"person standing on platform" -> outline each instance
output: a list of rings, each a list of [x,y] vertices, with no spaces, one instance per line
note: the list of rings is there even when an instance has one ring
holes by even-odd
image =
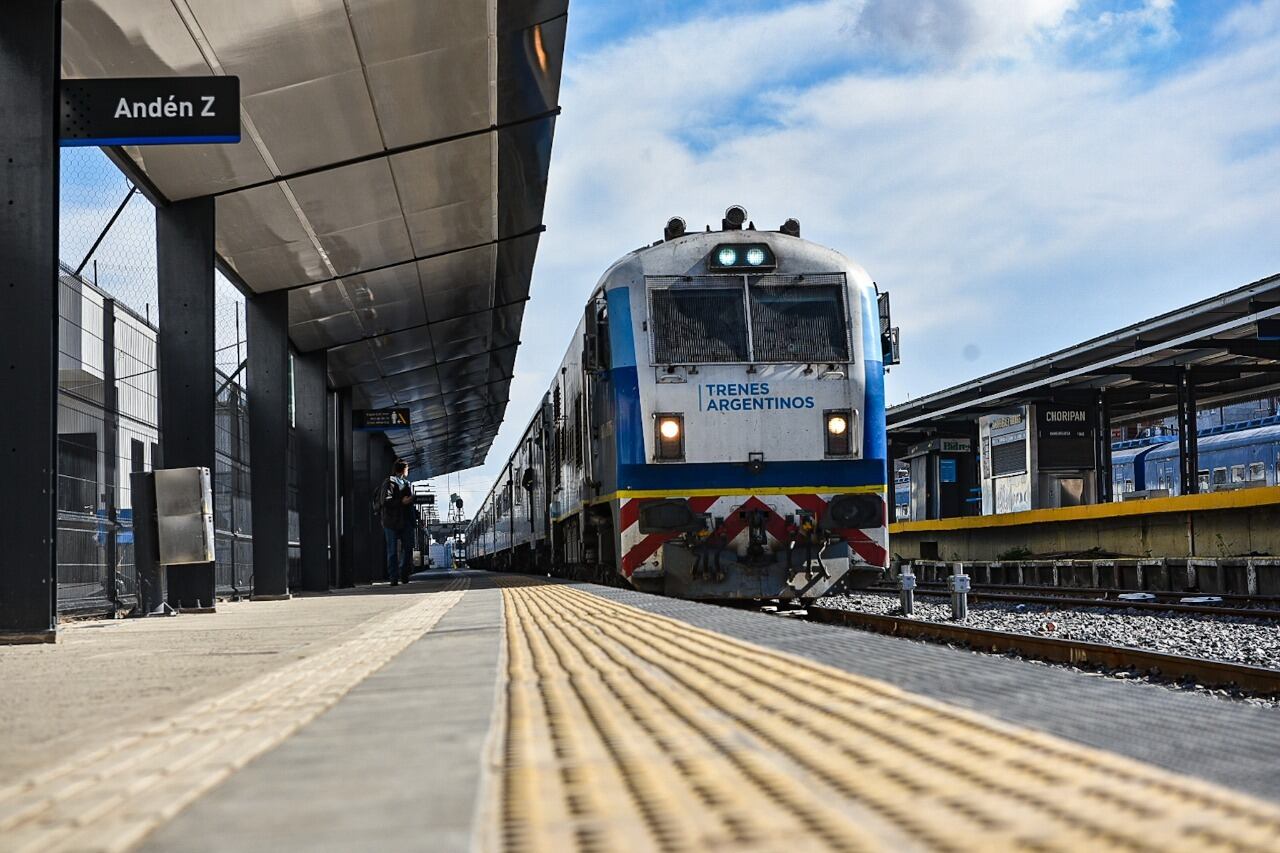
[[[408,463],[398,459],[394,464],[392,471],[380,487],[379,502],[381,521],[384,531],[387,574],[392,586],[398,585],[401,581],[408,582],[413,558],[414,513],[412,491],[408,476]],[[401,553],[397,559],[397,545]]]

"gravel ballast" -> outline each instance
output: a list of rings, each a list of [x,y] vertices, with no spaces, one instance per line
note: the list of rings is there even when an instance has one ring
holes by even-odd
[[[1234,616],[1216,616],[1147,610],[1076,607],[975,600],[971,596],[968,617],[963,624],[977,628],[1107,644],[1276,669],[1280,669],[1280,627],[1274,622]],[[900,615],[898,595],[891,593],[859,593],[823,597],[821,606],[886,615]],[[916,595],[913,618],[928,621],[952,621],[948,598]]]

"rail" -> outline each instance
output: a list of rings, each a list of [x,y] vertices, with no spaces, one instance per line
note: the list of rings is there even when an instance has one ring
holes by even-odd
[[[1124,609],[1147,610],[1214,616],[1229,616],[1271,620],[1280,620],[1280,607],[1232,607],[1204,604],[1188,604],[1166,601],[1150,601],[1072,596],[1059,593],[1045,595],[1025,594],[1017,592],[993,592],[976,587],[968,596],[971,601],[981,600],[1050,605],[1069,608],[1094,607],[1108,609]],[[951,592],[935,586],[931,587],[916,586],[916,595],[939,596],[949,596]],[[873,591],[885,593],[897,593],[896,588],[876,587]],[[1193,594],[1187,593],[1180,597],[1186,597]],[[1246,597],[1246,601],[1255,601]]]
[[[807,610],[807,619],[820,623],[860,628],[890,635],[935,641],[963,643],[974,649],[1015,653],[1021,656],[1053,662],[1141,670],[1165,680],[1191,679],[1200,684],[1217,687],[1233,686],[1256,694],[1280,696],[1280,670],[1089,642],[975,628],[957,624],[929,622],[909,618],[816,607]]]

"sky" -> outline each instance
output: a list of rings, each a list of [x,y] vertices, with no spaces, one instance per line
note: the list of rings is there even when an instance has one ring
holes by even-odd
[[[529,420],[565,351],[587,295],[612,260],[660,236],[665,219],[680,214],[695,228],[717,223],[729,204],[743,204],[761,229],[798,217],[805,237],[837,249],[861,264],[891,297],[904,360],[886,380],[890,404],[936,391],[1280,271],[1280,0],[835,0],[785,3],[756,0],[571,0],[562,90],[541,243],[505,422],[484,466],[436,482],[442,492],[460,491],[469,510],[478,505]]]
[[[726,206],[741,203],[761,229],[798,217],[804,236],[848,254],[891,294],[904,358],[886,380],[890,404],[945,388],[1280,271],[1280,0],[609,0],[571,0],[560,104],[541,241],[507,415],[485,465],[434,481],[438,493],[460,492],[469,511],[479,504],[551,382],[591,289],[614,259],[660,237],[666,219],[680,214],[695,228],[718,223]],[[76,267],[128,188],[121,175],[93,148],[63,150],[63,260]],[[143,313],[154,300],[154,211],[136,196],[94,257],[98,279]],[[227,371],[235,368],[239,297],[220,279],[217,326]]]

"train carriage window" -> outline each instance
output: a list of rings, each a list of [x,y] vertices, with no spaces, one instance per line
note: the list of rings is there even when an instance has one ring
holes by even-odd
[[[1240,465],[1233,465],[1231,468],[1231,483],[1237,483],[1244,482],[1246,479],[1246,466],[1242,464]]]
[[[1248,479],[1251,481],[1265,481],[1266,477],[1265,463],[1259,462],[1249,463],[1249,474]]]
[[[1208,470],[1199,470],[1197,473],[1198,488],[1201,493],[1206,492],[1210,490],[1210,474]]]
[[[650,291],[654,359],[657,364],[693,364],[748,361],[748,349],[745,311],[741,287],[661,287]]]
[[[846,321],[845,302],[846,288],[840,275],[841,284],[800,283],[791,277],[765,276],[749,286],[752,333],[753,360],[759,362],[849,362],[849,334]]]
[[[1214,468],[1212,474],[1212,484],[1215,486],[1224,485],[1228,482],[1227,475],[1227,470],[1224,466],[1218,468]]]

